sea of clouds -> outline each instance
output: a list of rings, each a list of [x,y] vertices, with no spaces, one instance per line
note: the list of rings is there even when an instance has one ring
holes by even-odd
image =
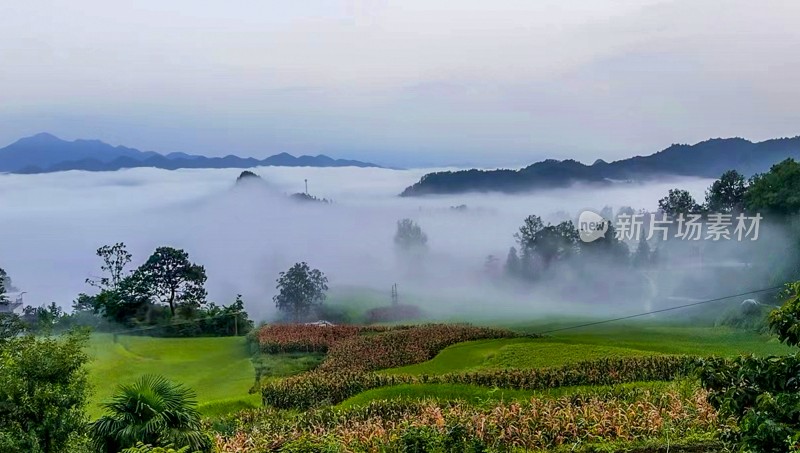
[[[26,291],[25,304],[40,305],[53,301],[67,308],[79,292],[92,292],[85,279],[99,274],[100,262],[93,252],[101,245],[124,241],[134,256],[133,265],[140,265],[157,246],[168,245],[186,249],[194,262],[207,266],[209,299],[226,304],[242,293],[248,308],[260,320],[275,312],[271,301],[278,272],[301,260],[327,273],[332,288],[362,287],[387,292],[396,281],[411,294],[425,293],[426,301],[441,299],[442,307],[464,306],[467,299],[486,309],[480,300],[497,310],[506,303],[515,310],[545,309],[549,304],[524,297],[505,295],[483,281],[486,256],[496,255],[502,264],[525,215],[536,214],[554,222],[566,217],[574,217],[583,209],[628,206],[653,210],[670,187],[687,188],[700,200],[711,181],[699,179],[677,179],[646,183],[621,183],[605,188],[578,186],[526,194],[475,194],[403,198],[396,195],[432,169],[398,170],[370,168],[301,168],[265,167],[250,169],[264,178],[264,183],[234,184],[240,169],[189,169],[173,171],[140,168],[113,172],[68,172],[34,175],[0,175],[0,267],[5,268],[19,289]],[[398,219],[407,217],[417,221],[429,237],[429,256],[411,279],[406,265],[399,261],[392,241]],[[297,203],[286,195],[304,191],[305,179],[311,194],[333,200],[333,204]],[[466,210],[450,209],[465,204]]]

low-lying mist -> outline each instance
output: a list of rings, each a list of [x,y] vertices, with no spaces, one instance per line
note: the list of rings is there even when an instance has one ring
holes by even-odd
[[[68,308],[79,292],[92,292],[85,279],[99,274],[100,261],[93,253],[101,245],[124,241],[133,255],[133,267],[142,263],[157,246],[168,245],[185,249],[193,262],[207,266],[209,299],[226,305],[241,293],[252,319],[266,320],[276,312],[272,301],[277,273],[302,260],[328,274],[332,291],[366,288],[373,294],[384,294],[389,304],[391,285],[398,283],[401,302],[416,304],[433,317],[451,319],[497,318],[518,316],[623,314],[652,309],[655,273],[645,278],[640,297],[615,297],[613,287],[595,299],[562,287],[550,292],[547,281],[530,288],[487,276],[486,258],[493,254],[502,265],[524,218],[532,213],[553,222],[575,217],[582,209],[627,206],[655,211],[658,199],[674,186],[688,189],[699,200],[711,181],[699,179],[676,179],[645,183],[621,183],[604,188],[577,186],[572,188],[518,195],[484,194],[399,198],[398,193],[430,170],[402,170],[347,168],[292,168],[272,167],[251,169],[265,180],[235,185],[240,169],[167,171],[151,169],[133,169],[109,173],[71,172],[36,175],[0,175],[0,267],[6,268],[16,287],[27,292],[24,303],[37,306],[53,301]],[[412,265],[398,256],[393,240],[398,219],[411,218],[420,225],[429,238],[427,256]],[[303,191],[307,179],[310,195],[333,200],[331,204],[292,201],[287,195]],[[723,291],[709,272],[703,297]],[[636,272],[630,269],[597,268],[597,273]]]

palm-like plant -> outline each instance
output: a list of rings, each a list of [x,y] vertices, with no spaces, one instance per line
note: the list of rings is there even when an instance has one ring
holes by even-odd
[[[210,440],[202,431],[200,414],[197,410],[194,391],[182,385],[173,383],[162,376],[154,375],[145,375],[132,384],[120,385],[112,400],[102,406],[109,412],[91,425],[91,434],[94,445],[98,451],[115,452],[135,445],[139,442],[156,446],[171,446],[182,447],[187,446],[193,451],[208,451],[210,447]]]

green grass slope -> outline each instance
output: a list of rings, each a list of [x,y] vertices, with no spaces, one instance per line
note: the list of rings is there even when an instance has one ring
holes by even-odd
[[[536,368],[553,367],[593,359],[669,354],[737,356],[741,354],[778,355],[790,353],[791,349],[766,336],[757,333],[726,328],[698,327],[651,326],[636,324],[630,325],[597,327],[581,330],[567,331],[543,338],[524,338],[474,341],[457,344],[446,348],[430,361],[410,366],[382,370],[387,374],[438,374],[486,369],[509,368]]]
[[[227,407],[259,405],[258,395],[248,395],[249,388],[253,385],[255,372],[243,337],[194,338],[159,338],[128,336],[118,336],[118,342],[114,343],[111,335],[98,334],[91,337],[88,352],[92,359],[89,365],[89,378],[94,390],[88,410],[92,418],[102,415],[101,403],[109,399],[118,384],[131,382],[143,374],[160,374],[173,381],[181,383],[195,390],[201,411],[213,414]]]

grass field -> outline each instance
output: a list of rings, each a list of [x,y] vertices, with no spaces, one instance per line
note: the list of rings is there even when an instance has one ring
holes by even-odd
[[[441,374],[450,372],[483,369],[522,368],[538,368],[551,367],[588,360],[612,357],[623,357],[652,355],[657,353],[642,350],[586,344],[568,344],[551,341],[547,339],[517,338],[516,339],[482,340],[462,343],[446,348],[430,361],[414,365],[386,370],[383,372],[391,374]]]
[[[555,333],[544,338],[522,338],[476,341],[457,344],[445,349],[430,361],[406,367],[384,370],[383,373],[434,374],[492,368],[533,368],[550,367],[606,357],[640,356],[658,354],[677,354],[733,356],[745,353],[761,355],[776,355],[789,353],[791,349],[766,336],[728,328],[661,326],[644,323],[598,326]],[[248,395],[256,374],[243,337],[175,339],[123,336],[115,344],[110,335],[96,334],[90,341],[89,352],[93,359],[90,366],[90,381],[94,389],[89,411],[91,417],[102,415],[100,404],[112,395],[118,383],[131,382],[143,374],[160,374],[190,387],[196,391],[201,411],[207,415],[216,415],[260,405],[259,395]],[[475,401],[527,398],[535,393],[448,385],[413,385],[372,390],[345,401],[344,405],[355,405],[375,399],[410,397],[417,398],[434,397]],[[286,354],[262,356],[257,362],[264,379],[295,374],[316,366],[323,359],[321,355]],[[511,326],[520,332],[539,332],[555,326],[531,324]]]
[[[255,372],[243,337],[195,338],[159,338],[128,336],[118,336],[118,342],[114,343],[111,335],[97,334],[91,337],[88,351],[92,359],[89,368],[89,378],[94,390],[89,408],[89,415],[94,418],[102,415],[101,403],[109,399],[118,384],[131,382],[144,374],[159,374],[195,390],[202,411],[209,414],[219,413],[232,408],[252,406],[260,404],[258,395],[249,395],[248,391],[254,382]]]
[[[381,371],[388,374],[436,374],[481,369],[504,368],[534,368],[551,367],[599,358],[670,354],[737,356],[741,354],[778,355],[790,353],[791,349],[766,336],[755,333],[727,328],[632,325],[595,327],[579,330],[567,331],[543,338],[526,338],[474,341],[454,345],[443,350],[432,360],[419,364]],[[531,332],[536,330],[535,326],[520,329]]]

